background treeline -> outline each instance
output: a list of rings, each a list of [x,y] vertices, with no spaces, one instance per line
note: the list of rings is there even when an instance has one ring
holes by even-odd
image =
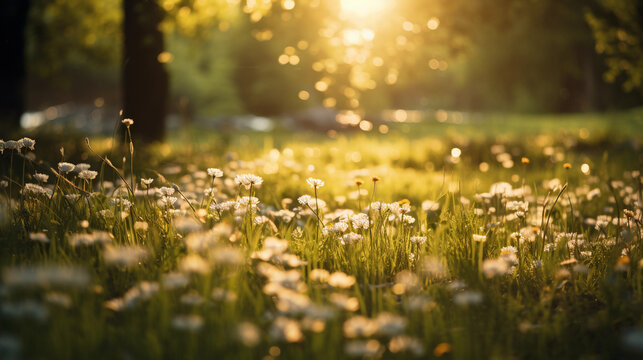
[[[407,0],[395,2],[398,9],[378,23],[396,29],[376,34],[372,47],[380,46],[386,65],[369,71],[379,86],[360,90],[359,107],[369,110],[384,108],[444,108],[481,111],[559,112],[609,110],[640,105],[642,4],[638,1],[556,0]],[[338,1],[299,0],[293,9],[286,10],[278,0],[258,15],[248,11],[246,1],[209,0],[205,1],[157,0],[166,13],[161,25],[165,38],[165,54],[158,58],[165,63],[170,79],[170,110],[210,116],[251,112],[260,115],[276,115],[322,104],[331,96],[336,107],[349,108],[347,101],[352,95],[348,70],[342,70],[342,63],[333,74],[333,88],[321,94],[313,85],[324,75],[312,68],[315,62],[337,56],[337,43],[320,40],[319,30],[337,17]],[[120,0],[32,0],[27,21],[27,109],[37,109],[64,102],[91,103],[100,97],[109,105],[118,106],[121,100],[120,75],[122,57],[122,8]],[[299,59],[295,65],[279,63],[278,59],[289,46],[295,49]],[[386,44],[397,42],[404,35],[409,46],[391,49]],[[428,32],[425,25],[431,17],[439,20],[439,28]],[[407,20],[422,31],[404,31],[399,25]],[[305,102],[297,95],[303,90],[311,95]]]

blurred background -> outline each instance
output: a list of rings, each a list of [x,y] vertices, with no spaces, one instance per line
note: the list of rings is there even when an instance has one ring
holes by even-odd
[[[162,141],[168,129],[189,125],[226,129],[268,131],[280,127],[328,132],[346,128],[387,133],[386,122],[415,122],[429,119],[441,122],[464,122],[476,113],[556,113],[617,111],[643,105],[643,2],[635,0],[291,0],[4,0],[1,6],[3,55],[0,66],[0,114],[4,128],[31,128],[53,123],[91,133],[111,133],[122,117],[135,118],[138,137]]]

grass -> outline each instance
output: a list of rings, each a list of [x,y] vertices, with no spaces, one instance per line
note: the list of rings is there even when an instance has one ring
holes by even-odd
[[[3,150],[0,208],[0,324],[0,358],[109,358],[190,359],[363,358],[631,358],[640,355],[643,342],[643,275],[642,271],[640,139],[643,132],[640,111],[619,114],[552,116],[467,115],[462,124],[429,122],[390,125],[389,134],[347,133],[331,137],[279,130],[271,134],[214,134],[196,129],[177,134],[165,144],[143,148],[115,145],[110,139],[90,138],[91,149],[80,138],[68,137],[62,158],[56,135],[31,134],[38,142],[35,149]],[[55,164],[61,161],[88,163],[96,173],[66,170]],[[310,187],[307,178],[323,179],[324,186]],[[221,168],[223,177],[209,175],[207,168]]]

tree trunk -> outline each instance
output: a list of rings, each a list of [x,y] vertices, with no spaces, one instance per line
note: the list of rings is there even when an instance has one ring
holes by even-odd
[[[169,95],[168,76],[163,64],[159,61],[158,56],[164,49],[164,39],[159,27],[164,15],[163,9],[157,4],[156,0],[123,0],[124,12],[124,55],[122,71],[123,109],[123,117],[134,119],[134,124],[131,129],[135,139],[147,141],[161,141],[165,138],[166,126],[167,103]]]
[[[0,47],[4,55],[0,56],[0,77],[1,81],[0,90],[0,125],[4,128],[18,128],[20,124],[20,119],[24,109],[26,73],[26,57],[25,50],[27,17],[30,4],[30,0],[3,0],[0,4]]]

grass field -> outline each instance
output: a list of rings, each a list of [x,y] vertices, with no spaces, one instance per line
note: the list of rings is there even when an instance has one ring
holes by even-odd
[[[625,359],[643,356],[642,144],[643,114],[640,109],[619,114],[546,116],[468,115],[461,124],[426,121],[390,125],[388,133],[354,132],[326,135],[278,130],[273,133],[217,134],[191,129],[173,135],[166,144],[139,148],[136,140],[119,145],[108,139],[36,132],[19,142],[3,141],[0,211],[0,359],[290,359],[397,358],[484,359]]]

